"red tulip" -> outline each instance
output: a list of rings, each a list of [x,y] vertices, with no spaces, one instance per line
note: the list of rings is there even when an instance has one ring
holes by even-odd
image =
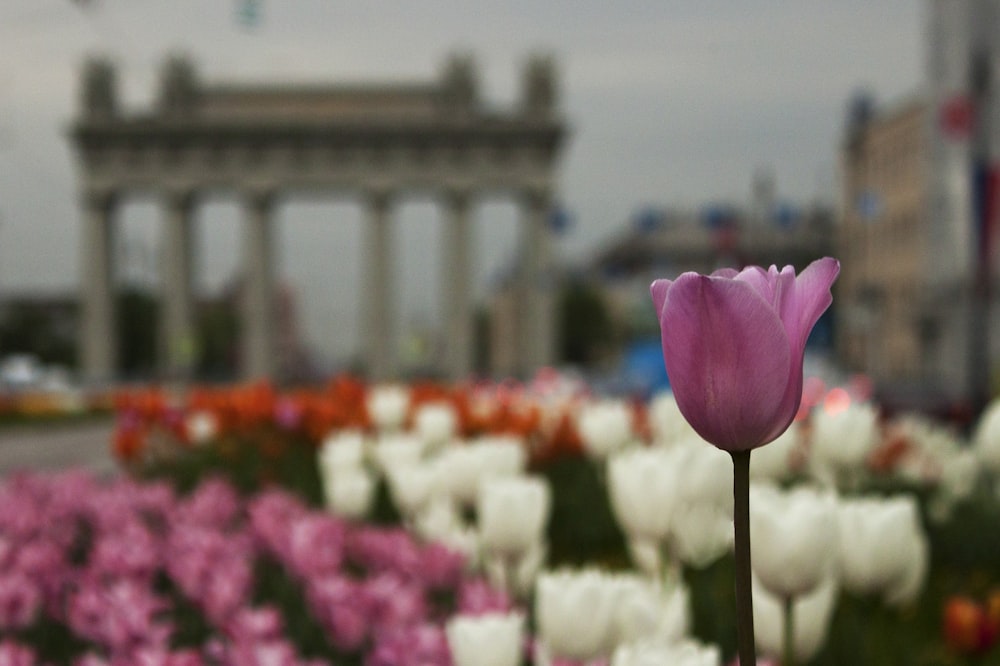
[[[804,344],[816,322],[832,301],[830,289],[839,272],[839,261],[825,257],[812,263],[797,277],[791,265],[779,270],[772,265],[769,270],[753,266],[738,272],[728,268],[706,276],[688,271],[675,280],[655,280],[650,289],[659,319],[665,365],[680,411],[703,439],[729,452],[750,450],[770,442],[786,430],[796,415],[802,396]]]
[[[986,608],[972,599],[962,596],[953,596],[946,602],[943,612],[943,631],[946,644],[955,652],[961,654],[981,654],[989,650],[996,641],[996,630],[991,623]]]

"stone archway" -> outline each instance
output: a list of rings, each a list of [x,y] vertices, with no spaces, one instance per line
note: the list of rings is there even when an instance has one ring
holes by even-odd
[[[149,110],[125,113],[118,105],[114,69],[106,60],[92,59],[83,71],[81,107],[70,132],[79,168],[83,213],[83,243],[81,371],[87,381],[114,379],[117,344],[114,333],[110,243],[118,197],[133,188],[160,192],[165,210],[163,229],[163,314],[160,325],[166,341],[162,367],[168,376],[187,377],[193,367],[187,344],[195,335],[191,271],[191,217],[201,193],[219,189],[235,192],[246,202],[243,241],[242,375],[248,379],[274,376],[274,263],[271,239],[274,201],[279,197],[302,190],[322,190],[363,196],[366,208],[361,334],[368,373],[375,380],[392,378],[398,372],[391,339],[395,305],[391,285],[392,253],[390,228],[394,201],[406,191],[433,192],[446,211],[442,268],[448,353],[444,373],[457,380],[472,370],[474,318],[470,269],[470,202],[485,193],[503,192],[515,197],[522,210],[522,251],[518,290],[522,297],[517,318],[519,372],[524,374],[553,360],[554,336],[549,217],[556,183],[556,165],[567,130],[558,111],[554,66],[550,57],[532,56],[523,73],[521,99],[515,108],[503,112],[487,107],[479,98],[475,66],[467,56],[450,57],[438,80],[424,83],[319,86],[203,84],[189,61],[169,58],[162,72],[159,99]]]

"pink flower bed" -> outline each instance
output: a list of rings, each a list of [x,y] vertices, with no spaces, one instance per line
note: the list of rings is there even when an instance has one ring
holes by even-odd
[[[309,508],[288,492],[270,489],[244,500],[223,480],[206,480],[191,495],[179,496],[165,483],[140,483],[126,478],[104,483],[81,471],[48,475],[20,474],[0,482],[0,637],[0,664],[14,666],[48,663],[45,648],[32,639],[41,627],[56,628],[76,647],[59,661],[77,666],[191,666],[205,664],[228,666],[327,664],[346,656],[357,658],[366,666],[450,664],[443,624],[454,612],[471,613],[510,609],[510,600],[480,579],[467,576],[463,557],[437,544],[421,544],[402,529],[355,525]],[[326,654],[305,655],[289,637],[287,612],[257,593],[266,562],[297,586],[306,604],[299,612],[322,629],[329,647]],[[180,627],[195,615],[202,628],[196,643],[185,640]]]

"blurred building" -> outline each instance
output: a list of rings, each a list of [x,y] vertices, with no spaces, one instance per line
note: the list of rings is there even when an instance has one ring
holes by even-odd
[[[886,110],[876,110],[871,99],[863,96],[853,100],[842,157],[842,217],[836,254],[843,266],[836,288],[839,315],[838,352],[847,367],[868,373],[878,384],[922,381],[934,374],[941,334],[935,327],[927,277],[933,251],[927,203],[930,167],[925,100],[909,100]]]
[[[927,87],[911,99],[878,108],[869,96],[859,95],[850,102],[841,159],[841,222],[837,253],[844,267],[837,288],[839,353],[848,368],[868,373],[886,400],[928,407],[927,401],[981,403],[988,386],[998,348],[989,330],[997,330],[996,307],[989,294],[996,275],[994,256],[998,202],[996,152],[1000,142],[1000,106],[994,92],[1000,70],[1000,4],[999,0],[929,1]]]
[[[393,211],[402,197],[430,194],[440,201],[446,220],[441,286],[445,305],[446,374],[454,379],[468,375],[473,361],[475,309],[472,297],[472,209],[481,198],[499,193],[513,198],[522,210],[523,261],[518,276],[517,362],[522,369],[541,366],[551,361],[554,336],[551,287],[547,278],[552,257],[547,219],[555,198],[556,170],[566,129],[560,113],[554,60],[546,55],[533,55],[523,68],[521,97],[512,109],[496,109],[480,98],[476,67],[469,56],[459,55],[448,59],[439,78],[428,82],[315,85],[204,83],[186,58],[169,58],[162,71],[158,99],[151,108],[135,111],[120,105],[115,68],[105,59],[92,59],[83,70],[80,106],[70,134],[79,172],[83,223],[81,367],[87,380],[111,380],[119,369],[119,342],[115,326],[113,245],[116,212],[123,197],[139,194],[162,200],[164,212],[160,329],[163,374],[180,377],[190,375],[197,341],[192,274],[194,213],[205,194],[225,192],[245,203],[246,221],[241,230],[242,272],[239,361],[243,378],[274,377],[280,370],[277,360],[283,337],[272,239],[276,207],[289,195],[320,191],[358,198],[365,211],[363,247],[342,250],[364,253],[360,328],[364,368],[377,381],[397,375],[401,367],[393,341],[397,315],[393,282],[397,251],[392,242]]]
[[[601,284],[608,305],[627,338],[658,336],[658,326],[648,289],[654,278],[674,278],[687,271],[709,273],[719,268],[751,265],[792,265],[799,271],[815,259],[832,254],[835,240],[834,212],[823,205],[797,206],[777,199],[772,178],[764,172],[756,177],[750,202],[746,205],[710,205],[697,210],[648,208],[636,214],[627,230],[604,244],[592,259],[586,273]]]

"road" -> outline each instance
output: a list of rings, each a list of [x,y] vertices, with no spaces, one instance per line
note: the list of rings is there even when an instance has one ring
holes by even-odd
[[[19,470],[56,470],[76,466],[84,466],[101,475],[112,474],[116,469],[116,464],[110,454],[109,443],[114,421],[110,419],[62,425],[56,424],[15,426],[0,428],[0,476]]]

